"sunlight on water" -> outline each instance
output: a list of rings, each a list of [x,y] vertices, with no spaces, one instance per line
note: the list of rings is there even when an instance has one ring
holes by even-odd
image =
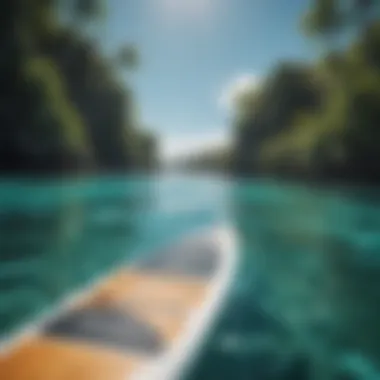
[[[265,182],[230,183],[222,179],[164,177],[158,180],[142,178],[119,178],[70,182],[2,182],[0,186],[0,290],[0,325],[4,336],[59,303],[64,297],[123,263],[130,263],[194,230],[228,220],[235,226],[242,245],[240,270],[230,297],[202,352],[198,356],[189,375],[189,380],[228,379],[369,379],[380,378],[380,328],[378,323],[380,292],[380,197],[365,190],[344,189],[324,190]]]

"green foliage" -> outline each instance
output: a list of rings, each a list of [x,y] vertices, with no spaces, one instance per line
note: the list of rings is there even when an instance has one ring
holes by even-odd
[[[314,0],[314,5],[312,9],[306,14],[302,20],[302,26],[306,33],[313,35],[319,33],[327,35],[330,35],[335,32],[341,25],[342,21],[342,17],[339,11],[339,1],[335,0]]]
[[[216,171],[221,172],[225,171],[230,170],[231,154],[231,148],[218,148],[208,151],[202,152],[196,155],[189,157],[185,158],[176,165],[183,170],[196,171]]]
[[[356,2],[346,9],[338,8],[339,1],[315,0],[313,7],[308,15],[307,25],[310,31],[325,38],[340,32],[351,25],[358,25],[362,28],[358,36],[345,50],[328,52],[321,60],[308,67],[300,65],[288,64],[277,67],[264,83],[258,101],[257,96],[250,101],[245,100],[245,104],[251,104],[252,109],[243,118],[237,113],[235,120],[235,144],[234,171],[241,174],[275,173],[285,175],[327,179],[332,178],[379,180],[377,165],[380,160],[380,130],[378,126],[380,122],[380,19],[371,20],[365,17],[374,4],[373,2]]]
[[[105,7],[104,1],[98,0],[71,0],[72,6],[72,11],[74,15],[80,19],[84,20],[93,19],[94,17],[98,17],[103,14],[104,14],[105,10],[104,5]]]
[[[355,0],[351,1],[331,0],[313,0],[311,8],[307,14],[301,19],[302,28],[306,33],[312,36],[318,36],[329,37],[341,32],[345,29],[353,27],[365,27],[372,19],[371,14],[377,11],[376,5],[378,5],[376,0]]]
[[[59,145],[67,145],[63,147],[76,152],[83,152],[88,150],[88,143],[85,129],[82,121],[77,111],[69,101],[65,92],[62,79],[56,66],[51,60],[45,58],[37,57],[28,59],[24,64],[24,70],[26,83],[30,83],[35,89],[35,94],[37,98],[37,102],[31,127],[38,127],[40,136],[36,135],[40,143],[45,144],[51,149],[55,149]],[[52,128],[57,123],[58,127]]]
[[[142,162],[154,160],[154,138],[145,132],[141,133],[137,128],[138,122],[134,110],[135,106],[132,91],[128,88],[122,87],[112,60],[103,56],[94,43],[89,42],[78,32],[78,28],[63,27],[57,20],[54,6],[56,2],[52,0],[29,1],[15,0],[14,5],[1,8],[9,14],[10,21],[2,25],[2,42],[7,59],[3,61],[0,68],[1,94],[7,105],[0,113],[0,120],[4,126],[0,141],[0,169],[12,171],[16,169],[21,171],[30,170],[69,171],[75,168],[87,168],[91,162],[99,170],[128,170]],[[93,0],[74,0],[70,4],[78,19],[91,19],[100,13],[100,2]],[[125,48],[123,52],[123,63],[136,66],[138,54],[135,48]],[[140,161],[134,159],[133,145],[140,146]]]
[[[246,112],[243,119],[238,114],[235,122],[237,147],[234,159],[235,170],[245,173],[264,170],[275,157],[279,158],[283,154],[288,155],[286,146],[289,142],[287,136],[299,111],[313,110],[319,103],[319,94],[314,84],[316,80],[314,72],[307,66],[296,64],[282,64],[277,67],[264,83],[259,95],[256,94],[250,112]]]
[[[138,51],[135,46],[129,45],[125,45],[119,50],[117,58],[117,61],[121,67],[132,70],[138,68],[139,64],[140,64]]]

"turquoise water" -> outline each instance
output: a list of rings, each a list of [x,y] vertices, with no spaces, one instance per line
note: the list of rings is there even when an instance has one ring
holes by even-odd
[[[58,303],[66,295],[122,263],[132,262],[155,249],[199,228],[226,221],[235,226],[241,245],[241,266],[229,299],[203,350],[195,360],[186,380],[233,379],[245,380],[258,379],[379,379],[380,337],[380,195],[374,190],[346,188],[324,190],[266,181],[249,181],[233,182],[217,177],[166,177],[157,178],[111,178],[64,181],[2,181],[0,185],[0,326],[3,337]]]

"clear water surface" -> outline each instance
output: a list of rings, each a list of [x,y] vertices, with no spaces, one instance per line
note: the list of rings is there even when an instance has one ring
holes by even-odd
[[[342,380],[347,379],[380,379],[380,192],[362,188],[319,189],[265,180],[234,181],[212,176],[194,177],[167,176],[158,178],[136,177],[68,180],[62,181],[0,180],[0,327],[3,337],[60,302],[63,297],[123,263],[129,263],[186,234],[200,228],[227,221],[235,227],[240,240],[240,269],[229,299],[203,350],[196,359],[186,380],[235,379],[243,380],[292,379]]]

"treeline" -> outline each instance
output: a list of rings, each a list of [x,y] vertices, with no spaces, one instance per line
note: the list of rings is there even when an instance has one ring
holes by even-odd
[[[298,62],[282,63],[276,66],[257,91],[242,97],[236,107],[234,119],[233,172],[242,175],[273,175],[315,180],[361,180],[375,182],[380,181],[380,19],[376,0],[354,1],[342,8],[344,2],[332,0],[314,0],[313,7],[303,20],[303,27],[316,42],[322,43],[325,48],[324,56],[312,65]]]
[[[174,169],[186,172],[189,171],[213,171],[224,172],[228,173],[231,169],[231,156],[229,148],[225,147],[226,148],[217,148],[207,151],[206,151],[176,160],[175,164],[172,165],[172,169]]]
[[[89,20],[93,20],[100,4],[94,0],[75,0],[70,2],[49,0],[13,0],[3,2],[0,6],[1,15],[0,38],[1,53],[0,68],[0,94],[1,98],[0,113],[0,171],[8,173],[55,173],[82,171],[94,172],[151,169],[156,165],[156,138],[141,126],[136,114],[132,89],[122,85],[119,70],[128,70],[136,64],[137,54],[132,48],[124,47],[116,57],[105,57],[96,42],[85,36],[82,29]],[[62,23],[62,14],[67,15],[70,22]]]

